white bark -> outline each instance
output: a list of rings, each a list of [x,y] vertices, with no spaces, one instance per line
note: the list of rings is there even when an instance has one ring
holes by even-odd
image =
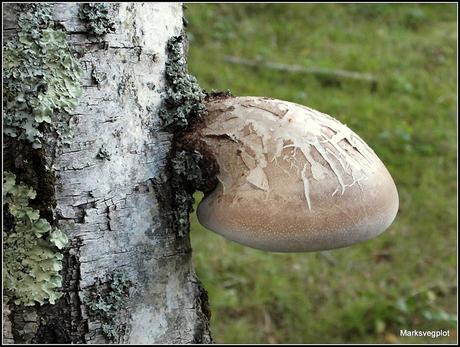
[[[75,136],[70,146],[60,148],[55,156],[53,166],[56,177],[55,195],[56,199],[55,215],[60,229],[66,233],[70,241],[64,269],[65,294],[61,320],[70,320],[66,327],[67,341],[60,340],[40,342],[70,342],[101,343],[108,342],[100,330],[101,323],[91,316],[83,301],[85,297],[98,280],[104,280],[117,269],[123,271],[132,283],[126,309],[117,314],[116,321],[126,325],[127,331],[117,342],[141,344],[211,342],[204,306],[205,295],[194,272],[188,235],[178,236],[170,226],[171,216],[161,208],[157,193],[160,181],[166,188],[168,184],[168,157],[171,146],[172,134],[161,131],[157,111],[162,101],[165,85],[166,44],[169,38],[180,34],[183,29],[182,6],[177,3],[120,3],[113,6],[115,33],[105,34],[103,45],[87,35],[85,26],[78,18],[79,3],[60,3],[54,5],[55,20],[63,24],[67,32],[70,45],[81,53],[80,63],[84,71],[82,81],[84,92],[72,114],[71,124]],[[15,342],[36,342],[38,332],[55,327],[46,319],[48,326],[44,326],[40,317],[46,312],[45,308],[15,308],[11,316],[13,331],[21,329],[24,316],[35,317],[33,330],[21,336],[16,333]]]

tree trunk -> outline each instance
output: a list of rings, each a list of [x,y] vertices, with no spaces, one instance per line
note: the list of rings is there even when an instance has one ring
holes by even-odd
[[[7,343],[109,343],[151,344],[156,343],[211,343],[208,321],[207,295],[196,276],[192,263],[189,234],[177,232],[174,210],[187,208],[175,205],[171,180],[171,157],[173,133],[162,130],[159,110],[166,96],[168,82],[165,77],[165,65],[168,59],[167,41],[183,33],[182,5],[177,3],[120,3],[98,8],[76,3],[56,3],[51,5],[53,22],[64,30],[70,50],[76,54],[82,70],[81,79],[82,93],[75,108],[69,111],[64,118],[74,135],[67,145],[60,144],[55,131],[41,125],[44,135],[41,148],[35,149],[24,141],[4,136],[4,168],[37,191],[37,196],[33,201],[43,218],[67,235],[69,242],[63,250],[61,296],[54,305],[49,302],[27,306],[19,304],[4,292],[4,322],[3,341]],[[17,18],[20,4],[5,4],[3,11],[4,43],[14,38],[18,31]],[[11,228],[4,219],[5,229]]]

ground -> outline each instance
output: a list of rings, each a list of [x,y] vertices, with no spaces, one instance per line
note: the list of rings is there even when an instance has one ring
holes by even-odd
[[[400,209],[394,224],[378,238],[352,247],[323,253],[278,254],[260,251],[241,246],[201,227],[193,214],[191,235],[194,260],[200,278],[208,290],[212,312],[212,331],[217,343],[325,343],[340,342],[375,343],[435,343],[456,341],[456,205],[457,177],[456,44],[456,4],[188,4],[186,13],[190,38],[189,68],[204,89],[230,89],[234,95],[260,95],[301,103],[332,115],[355,131],[371,146],[386,165],[397,185],[400,197]],[[308,74],[280,72],[230,64],[224,61],[226,55],[278,63],[339,69],[370,73],[378,79],[377,87],[368,82],[319,78]],[[450,337],[434,339],[427,337],[400,337],[400,329],[450,330]]]

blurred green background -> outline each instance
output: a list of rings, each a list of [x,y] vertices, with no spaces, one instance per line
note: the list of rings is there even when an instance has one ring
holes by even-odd
[[[198,274],[208,291],[212,313],[211,325],[215,341],[220,343],[452,343],[456,341],[457,298],[456,293],[456,190],[456,145],[457,139],[456,80],[457,4],[260,4],[187,4],[188,34],[190,38],[189,69],[204,89],[231,90],[233,94],[266,96],[300,103],[334,116],[355,131],[373,148],[392,174],[400,193],[400,210],[394,224],[378,238],[352,247],[321,253],[277,254],[251,249],[227,240],[201,227],[194,216],[191,236],[194,260]],[[377,89],[365,81],[321,77],[310,74],[290,73],[229,63],[223,60],[228,55],[268,62],[354,71],[373,74],[378,80]],[[399,329],[449,329],[450,338],[399,337]]]

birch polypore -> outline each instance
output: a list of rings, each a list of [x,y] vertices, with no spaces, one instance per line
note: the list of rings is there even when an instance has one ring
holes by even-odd
[[[261,97],[229,97],[210,100],[207,105],[208,114],[197,131],[200,139],[207,147],[219,166],[217,187],[202,200],[197,211],[198,219],[202,225],[232,240],[251,247],[271,251],[286,252],[315,251],[343,247],[375,237],[387,229],[394,219],[398,209],[398,194],[392,178],[384,165],[369,146],[349,128],[333,118],[310,108],[289,102]]]

